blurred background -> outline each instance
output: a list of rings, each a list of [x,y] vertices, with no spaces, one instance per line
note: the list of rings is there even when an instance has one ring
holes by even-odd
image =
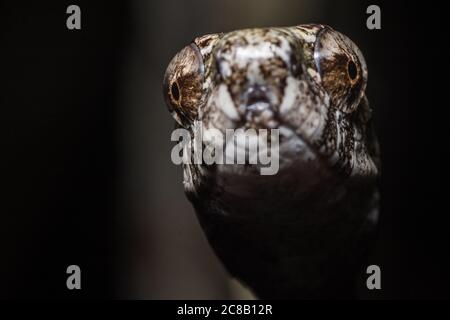
[[[252,297],[247,292],[231,281],[209,247],[183,191],[181,168],[172,164],[170,157],[173,122],[163,102],[161,84],[165,69],[172,56],[196,36],[248,27],[285,26],[307,23],[327,24],[349,36],[364,53],[369,69],[368,97],[372,105],[383,158],[381,179],[382,211],[380,233],[369,263],[380,265],[382,272],[382,290],[374,292],[359,288],[361,298],[417,298],[450,297],[447,254],[443,249],[448,237],[439,220],[425,216],[427,208],[416,215],[411,208],[420,209],[422,204],[413,189],[418,177],[411,176],[412,125],[409,119],[412,107],[408,101],[410,82],[408,7],[403,3],[356,1],[302,0],[271,0],[207,1],[193,0],[133,1],[120,3],[85,1],[57,3],[1,4],[1,65],[2,149],[1,158],[3,187],[0,217],[0,297],[166,299],[219,299]],[[66,267],[71,264],[80,265],[82,272],[82,291],[66,290]],[[366,7],[378,3],[382,12],[382,30],[371,31],[366,28]],[[66,9],[72,3],[81,7],[81,30],[69,31],[66,27]],[[437,245],[428,248],[425,240]]]

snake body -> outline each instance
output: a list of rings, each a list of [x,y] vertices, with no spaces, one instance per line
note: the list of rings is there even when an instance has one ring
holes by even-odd
[[[184,164],[184,183],[186,194],[195,207],[198,218],[210,244],[231,275],[241,280],[260,298],[309,298],[350,296],[355,276],[362,267],[378,218],[378,195],[376,183],[379,172],[379,155],[377,142],[372,125],[370,108],[366,97],[367,69],[363,56],[354,43],[342,34],[325,25],[311,24],[291,27],[247,29],[198,37],[173,58],[166,71],[163,88],[167,105],[178,126],[195,133],[199,124],[206,128],[214,128],[222,132],[231,128],[278,128],[280,133],[280,168],[278,174],[267,176],[261,175],[254,169],[258,165],[204,164]]]

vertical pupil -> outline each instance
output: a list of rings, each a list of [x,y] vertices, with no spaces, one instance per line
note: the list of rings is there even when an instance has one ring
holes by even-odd
[[[171,94],[174,100],[177,101],[179,100],[180,96],[179,87],[178,89],[178,85],[175,81],[173,84],[172,82],[171,89]]]
[[[356,65],[353,61],[349,61],[347,66],[348,72],[349,77],[353,80],[357,77],[357,69]]]

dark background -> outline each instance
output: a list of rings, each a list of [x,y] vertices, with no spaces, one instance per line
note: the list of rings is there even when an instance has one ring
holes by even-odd
[[[375,121],[382,152],[382,216],[379,235],[370,263],[380,265],[382,272],[382,290],[374,292],[360,289],[361,298],[450,298],[448,210],[446,206],[444,143],[437,140],[445,137],[447,127],[442,109],[448,106],[436,100],[446,92],[431,72],[440,68],[443,50],[434,40],[436,25],[425,21],[423,14],[432,10],[436,21],[440,19],[436,11],[421,3],[421,13],[412,13],[412,6],[401,2],[335,1],[277,1],[261,0],[231,1],[168,1],[127,1],[120,4],[102,1],[6,3],[0,5],[0,19],[1,141],[0,261],[0,298],[247,298],[244,291],[228,281],[225,272],[208,247],[181,186],[181,170],[170,162],[172,120],[165,108],[161,93],[161,80],[169,59],[195,36],[247,27],[284,26],[313,22],[328,24],[352,38],[365,55],[369,70],[368,96],[375,113]],[[82,272],[82,291],[66,290],[66,267],[72,264],[80,265]],[[382,30],[370,31],[365,26],[368,4],[379,4],[382,12]],[[82,30],[71,31],[66,28],[66,8],[71,4],[80,5],[82,14]]]

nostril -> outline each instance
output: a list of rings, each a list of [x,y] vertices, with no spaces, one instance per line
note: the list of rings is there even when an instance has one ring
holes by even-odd
[[[269,103],[269,99],[267,93],[267,89],[264,87],[252,87],[248,89],[247,96],[247,104],[246,102],[247,107],[250,107],[255,105],[259,103]]]

